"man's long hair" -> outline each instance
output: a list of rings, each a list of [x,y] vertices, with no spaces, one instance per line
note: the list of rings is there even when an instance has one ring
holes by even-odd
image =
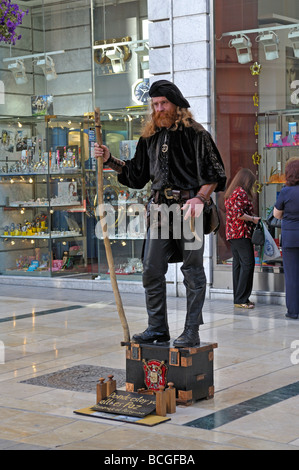
[[[176,117],[172,130],[176,130],[181,123],[186,127],[191,127],[193,120],[193,116],[191,112],[187,108],[183,108],[177,107]],[[153,106],[151,103],[151,113],[147,121],[146,121],[142,130],[142,137],[146,138],[151,136],[155,134],[159,128],[156,124],[154,119],[155,111]]]

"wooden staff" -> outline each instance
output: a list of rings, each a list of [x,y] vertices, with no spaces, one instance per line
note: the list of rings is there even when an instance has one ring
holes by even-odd
[[[100,220],[102,229],[107,260],[109,268],[111,282],[119,316],[123,329],[125,342],[130,342],[130,336],[129,329],[127,321],[123,307],[122,300],[119,291],[116,277],[113,257],[110,242],[108,235],[107,225],[104,220],[103,211],[100,211]],[[104,193],[103,182],[103,159],[98,157],[98,204],[103,206],[104,202],[104,198],[103,193]],[[95,120],[96,138],[97,142],[100,146],[103,144],[102,137],[100,115],[100,108],[95,108]]]

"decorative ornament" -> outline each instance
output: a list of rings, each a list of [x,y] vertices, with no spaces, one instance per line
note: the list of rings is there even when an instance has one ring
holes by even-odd
[[[257,107],[259,106],[259,98],[257,93],[256,92],[253,96],[253,98],[254,106]]]
[[[261,193],[262,192],[263,184],[261,183],[257,180],[256,180],[253,186],[253,191],[257,193]]]
[[[256,62],[251,66],[250,67],[251,73],[254,77],[254,75],[259,75],[261,73],[262,67],[262,66]]]
[[[257,62],[254,63],[254,64],[250,66],[251,75],[256,76],[260,75],[262,68],[261,64]],[[254,133],[256,137],[256,144],[258,144],[259,131],[258,116],[258,110],[255,110],[256,121],[254,127]],[[256,151],[251,157],[254,165],[259,165],[261,161],[262,156]],[[262,184],[257,180],[256,180],[253,187],[253,191],[257,193],[261,193],[262,192],[263,184]],[[256,91],[252,97],[254,107],[257,108],[259,107],[259,96],[257,92]],[[258,85],[258,81],[256,79],[254,82],[254,85],[257,89]],[[258,178],[258,170],[256,173]]]
[[[260,163],[261,158],[262,158],[260,154],[258,154],[257,150],[252,156],[253,163],[256,165],[259,165]]]
[[[259,125],[257,121],[256,122],[254,126],[254,131],[256,136],[260,135],[259,134]]]
[[[157,360],[151,360],[147,362],[143,358],[143,367],[145,375],[145,383],[148,389],[158,391],[160,386],[166,387],[166,381],[167,367],[163,360],[162,362]]]
[[[25,12],[21,10],[17,4],[12,4],[10,0],[2,0],[0,4],[0,42],[2,41],[10,44],[15,45],[17,40],[21,39],[21,35],[16,35],[16,27],[22,24],[23,17],[28,14],[28,10]]]

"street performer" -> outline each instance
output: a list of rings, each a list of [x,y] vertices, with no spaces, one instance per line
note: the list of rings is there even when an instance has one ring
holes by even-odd
[[[152,113],[138,142],[134,159],[125,162],[113,157],[107,147],[95,144],[95,157],[100,158],[118,173],[118,181],[122,184],[135,189],[141,189],[151,180],[151,195],[148,208],[153,204],[158,205],[180,204],[180,220],[201,215],[205,201],[208,201],[213,191],[224,191],[226,182],[224,167],[220,154],[211,136],[200,124],[196,122],[188,109],[190,105],[176,85],[166,80],[158,80],[151,85],[150,92]],[[151,226],[148,227],[143,256],[143,279],[148,317],[148,327],[143,333],[133,335],[132,341],[140,343],[168,342],[170,338],[167,315],[166,294],[166,281],[165,276],[170,262],[182,262],[181,270],[183,274],[187,301],[187,310],[184,331],[173,343],[173,347],[192,347],[200,345],[199,327],[203,322],[202,310],[205,298],[206,286],[206,278],[203,265],[203,242],[198,249],[190,249],[183,232],[180,238],[174,236],[171,223],[169,226],[169,236],[151,236]]]

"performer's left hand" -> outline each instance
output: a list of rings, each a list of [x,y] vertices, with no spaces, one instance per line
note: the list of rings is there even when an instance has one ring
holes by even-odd
[[[204,206],[203,202],[198,198],[194,198],[187,200],[183,207],[182,206],[182,210],[186,212],[184,216],[184,220],[186,220],[191,217],[199,217],[201,214],[203,210]]]

